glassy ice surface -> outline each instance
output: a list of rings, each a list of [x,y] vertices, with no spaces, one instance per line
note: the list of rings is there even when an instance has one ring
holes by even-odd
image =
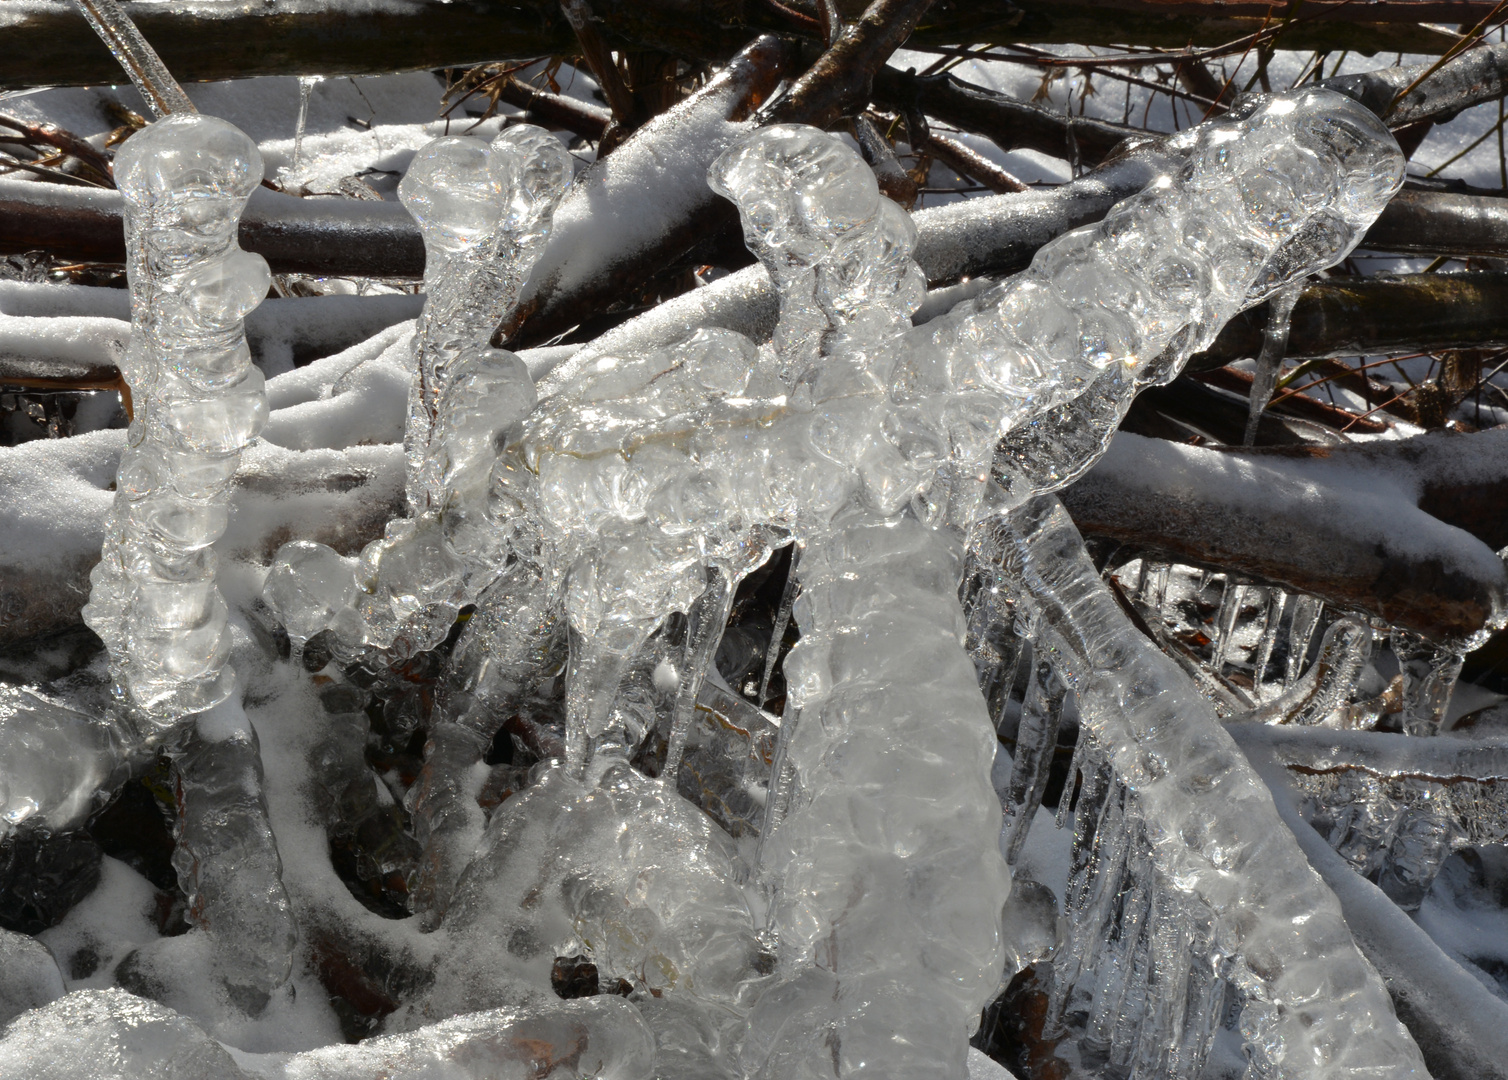
[[[60,830],[76,824],[99,806],[112,778],[121,772],[126,749],[120,728],[109,721],[85,714],[27,689],[0,685],[0,839],[19,827]]]
[[[209,707],[232,693],[235,675],[224,666],[228,655],[227,608],[215,584],[216,558],[212,545],[225,529],[227,490],[243,447],[253,439],[267,418],[263,376],[252,364],[241,320],[265,298],[271,280],[265,260],[237,247],[237,225],[245,202],[262,177],[262,160],[253,142],[232,125],[212,117],[180,113],[163,118],[134,135],[115,160],[115,178],[124,198],[133,331],[123,370],[132,392],[134,415],[118,470],[116,500],[84,618],[108,646],[117,683],[132,709],[164,725]]]
[[[4,973],[0,981],[0,1029],[16,1016],[49,1003],[64,995],[63,977],[54,958],[45,946],[33,937],[0,929],[0,972]]]

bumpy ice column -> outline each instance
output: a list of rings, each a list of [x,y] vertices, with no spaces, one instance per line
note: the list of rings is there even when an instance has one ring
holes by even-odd
[[[762,844],[761,869],[775,887],[770,923],[778,942],[777,978],[752,1011],[742,1054],[746,1074],[763,1078],[853,1076],[877,1070],[888,1076],[964,1076],[967,1038],[998,983],[1003,959],[999,916],[1010,878],[998,847],[1001,813],[988,776],[997,741],[964,641],[966,628],[958,597],[962,552],[958,534],[929,527],[903,508],[907,486],[873,482],[885,472],[883,402],[871,374],[915,307],[922,276],[910,257],[915,235],[904,213],[881,196],[867,167],[835,140],[811,129],[785,127],[757,134],[714,163],[712,183],[740,206],[750,246],[762,257],[781,293],[781,317],[775,340],[788,380],[808,387],[815,404],[812,434],[831,424],[828,446],[854,440],[857,458],[880,458],[828,522],[809,505],[794,521],[808,542],[800,566],[801,592],[793,611],[803,636],[785,663],[789,690],[777,805]]]
[[[892,390],[984,392],[1004,401],[1006,442],[995,469],[1016,501],[1064,486],[1096,460],[1141,386],[1171,380],[1192,353],[1206,346],[1230,317],[1306,275],[1334,264],[1349,253],[1401,184],[1404,160],[1395,140],[1373,113],[1351,99],[1327,89],[1311,88],[1245,99],[1222,118],[1199,125],[1171,140],[1188,154],[1185,167],[1114,207],[1102,222],[1063,235],[1039,251],[1028,270],[908,334]]]
[[[1421,1077],[1427,1074],[1420,1053],[1395,1015],[1386,987],[1351,940],[1337,900],[1314,873],[1272,805],[1268,792],[1185,674],[1135,630],[1097,574],[1071,521],[1056,498],[1041,497],[996,521],[987,541],[1019,583],[1022,601],[1036,617],[1037,642],[1079,697],[1082,731],[1139,801],[1157,869],[1208,904],[1215,916],[1221,949],[1239,957],[1238,981],[1248,995],[1241,1028],[1260,1075],[1348,1077]]]
[[[237,223],[246,201],[262,177],[262,160],[252,140],[228,123],[208,116],[173,114],[134,134],[117,156],[115,174],[124,199],[133,331],[124,366],[134,407],[101,561],[91,575],[92,593],[83,617],[108,645],[118,688],[137,715],[165,725],[226,699],[234,688],[234,673],[224,666],[229,650],[226,606],[215,584],[216,558],[211,546],[227,525],[227,489],[243,449],[268,416],[263,377],[251,361],[241,319],[265,297],[271,279],[265,260],[236,246]]]
[[[487,348],[492,333],[514,304],[550,232],[554,211],[572,177],[572,160],[560,142],[542,128],[515,124],[503,130],[490,144],[468,136],[441,137],[421,148],[399,186],[399,196],[420,227],[426,247],[425,304],[413,342],[414,375],[405,443],[410,462],[410,499],[417,510],[440,510],[435,501],[441,490],[443,465],[432,453],[443,394],[455,376],[454,365],[466,355],[474,366],[506,364],[505,355]]]
[[[391,521],[383,538],[368,545],[357,560],[346,560],[324,546],[298,542],[281,551],[268,580],[266,598],[299,643],[327,627],[349,646],[372,645],[407,655],[433,646],[446,635],[461,607],[473,601],[499,571],[508,551],[484,513],[488,475],[499,436],[533,408],[537,396],[524,363],[514,354],[489,347],[490,335],[514,303],[549,233],[554,209],[571,178],[571,159],[559,141],[540,128],[515,124],[489,143],[466,136],[440,138],[421,148],[400,186],[400,196],[420,226],[426,244],[425,304],[413,342],[413,376],[405,438],[411,515]]]
[[[912,1078],[965,1077],[968,1039],[983,1007],[998,989],[1003,959],[999,915],[1009,892],[1009,875],[998,847],[1002,816],[989,774],[997,741],[964,644],[964,619],[956,594],[962,552],[957,539],[903,516],[892,520],[861,519],[809,543],[801,564],[802,591],[793,612],[803,635],[787,659],[787,804],[779,825],[764,840],[763,867],[777,882],[772,924],[779,938],[778,983],[761,997],[750,1018],[742,1059],[748,1075],[766,1080],[877,1075]]]

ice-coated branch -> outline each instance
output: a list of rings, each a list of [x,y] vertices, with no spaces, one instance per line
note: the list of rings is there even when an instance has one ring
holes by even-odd
[[[1120,432],[1098,464],[1062,493],[1065,504],[1084,535],[1110,538],[1172,559],[1215,568],[1321,598],[1344,609],[1358,609],[1440,641],[1469,639],[1508,615],[1508,577],[1495,550],[1508,543],[1497,520],[1460,495],[1508,474],[1508,441],[1500,431],[1466,436],[1432,435],[1406,443],[1407,452],[1358,447],[1336,448],[1314,458],[1206,449]]]
[[[109,647],[113,672],[130,707],[159,724],[169,724],[227,698],[234,688],[234,674],[223,667],[229,651],[226,606],[215,585],[216,555],[211,546],[226,528],[228,488],[244,448],[268,417],[263,375],[251,362],[241,319],[265,297],[271,279],[265,260],[236,246],[236,222],[247,198],[261,180],[261,158],[250,138],[223,121],[194,114],[173,114],[138,133],[116,158],[116,178],[125,200],[134,332],[123,365],[136,409],[117,474],[117,493],[101,560],[91,575],[92,592],[83,616]]]
[[[632,1005],[609,996],[580,1001],[553,1001],[534,1008],[499,1008],[455,1017],[411,1033],[378,1037],[354,1046],[337,1044],[301,1053],[232,1054],[191,1020],[149,1000],[115,988],[77,991],[23,1016],[0,1037],[0,1070],[52,1077],[92,1076],[192,1077],[198,1080],[361,1080],[375,1076],[443,1075],[501,1080],[535,1080],[548,1076],[589,1076],[609,1080],[647,1080],[653,1073],[655,1051],[653,1035]],[[39,1075],[37,1062],[47,1063]]]
[[[1441,950],[1425,931],[1385,893],[1354,870],[1303,817],[1279,757],[1285,752],[1260,740],[1242,738],[1241,743],[1255,773],[1266,783],[1279,816],[1312,867],[1334,893],[1345,919],[1347,932],[1387,984],[1400,1015],[1407,1020],[1434,1077],[1456,1079],[1499,1074],[1508,1045],[1508,1007]]]
[[[1133,628],[1086,555],[1077,532],[1057,499],[1040,496],[988,525],[987,540],[1012,572],[1023,601],[1036,616],[1037,641],[1079,697],[1082,732],[1130,788],[1151,827],[1147,835],[1159,870],[1207,903],[1216,917],[1222,948],[1240,956],[1248,973],[1251,1017],[1242,1019],[1250,1053],[1279,1076],[1306,1076],[1321,1065],[1330,1076],[1417,1077],[1425,1072],[1419,1051],[1395,1016],[1385,985],[1353,945],[1336,898],[1306,865],[1262,784],[1186,676]]]
[[[174,113],[193,113],[197,110],[117,0],[74,0],[92,27],[127,73],[144,98],[160,118]]]
[[[1241,747],[1265,747],[1288,767],[1315,773],[1355,770],[1381,777],[1408,777],[1444,783],[1508,783],[1508,742],[1497,740],[1467,740],[1455,737],[1419,740],[1417,736],[1377,732],[1339,731],[1332,729],[1289,727],[1250,723],[1227,723],[1226,729]]]
[[[257,739],[238,702],[226,702],[201,725],[174,760],[175,800],[178,809],[172,862],[188,903],[188,918],[208,933],[215,945],[215,974],[227,987],[232,1001],[253,1016],[264,1010],[270,995],[286,982],[292,970],[297,933],[290,901],[282,880],[282,865],[263,793],[263,771]]]

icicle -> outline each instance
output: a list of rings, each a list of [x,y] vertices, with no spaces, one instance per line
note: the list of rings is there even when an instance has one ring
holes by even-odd
[[[1262,414],[1271,399],[1276,384],[1278,373],[1286,354],[1292,312],[1304,288],[1303,280],[1297,280],[1286,286],[1273,295],[1269,302],[1267,323],[1264,329],[1262,345],[1255,363],[1254,379],[1249,398],[1249,409],[1243,442],[1245,446],[1254,446]]]
[[[303,163],[303,142],[306,128],[309,105],[314,87],[323,80],[323,76],[300,76],[298,80],[299,92],[299,106],[297,116],[292,163],[288,170],[290,177],[295,178],[301,175]]]
[[[1260,702],[1263,696],[1267,670],[1276,642],[1286,597],[1284,590],[1271,586],[1267,590],[1266,607],[1262,632],[1253,658],[1252,695],[1254,701]]]
[[[720,567],[709,568],[707,588],[690,612],[684,665],[673,711],[667,754],[661,775],[674,788],[698,696],[726,626],[737,582]]]
[[[787,576],[767,649],[756,699],[761,710],[768,705],[768,689],[789,626],[792,608],[798,591],[799,581],[797,574],[803,544],[797,542],[792,544]]]
[[[130,17],[116,0],[75,0],[93,28],[125,70],[149,107],[161,118],[173,114],[192,114],[197,111],[178,83],[168,71],[156,52],[144,38]]]
[[[1291,597],[1290,626],[1283,688],[1286,692],[1293,686],[1303,671],[1313,634],[1319,623],[1323,608],[1323,602],[1309,595],[1297,594]]]
[[[1166,595],[1171,566],[1165,562],[1151,563],[1151,570],[1144,574],[1138,590],[1138,599],[1151,611],[1162,617],[1166,604]]]
[[[507,490],[508,464],[496,461],[498,440],[533,410],[538,396],[525,364],[514,354],[488,347],[494,328],[514,303],[550,231],[554,209],[571,177],[571,159],[559,141],[538,127],[513,124],[489,144],[470,137],[442,137],[421,148],[400,185],[400,196],[420,227],[426,245],[426,301],[412,345],[413,376],[405,436],[408,499],[412,516],[390,521],[381,539],[369,543],[354,561],[318,545],[287,546],[276,559],[264,596],[294,638],[328,627],[349,647],[374,645],[404,657],[436,646],[451,629],[460,610],[497,578],[511,553],[534,558],[538,535],[505,499],[494,507],[494,485]]]
[[[1005,730],[1026,639],[1018,625],[1018,607],[999,567],[981,562],[971,554],[966,561],[959,594],[966,616],[965,646],[974,664],[981,689],[998,732]]]
[[[264,258],[237,247],[237,219],[263,174],[260,156],[250,138],[222,120],[178,112],[136,133],[117,155],[114,174],[123,195],[132,300],[132,339],[122,367],[132,389],[135,413],[118,469],[116,493],[100,562],[91,573],[91,594],[83,616],[109,647],[113,674],[130,706],[164,727],[226,699],[235,687],[234,673],[224,665],[229,653],[228,611],[216,585],[216,557],[212,545],[226,528],[229,485],[244,448],[266,422],[267,407],[262,374],[252,363],[241,320],[265,298],[271,277]]]
[[[414,371],[405,444],[410,464],[410,501],[417,511],[439,511],[442,484],[431,453],[441,399],[454,374],[452,370],[466,350],[485,349],[495,328],[512,307],[552,228],[554,211],[572,178],[573,162],[561,142],[541,128],[517,123],[504,129],[490,144],[468,136],[446,136],[421,148],[399,186],[399,196],[420,227],[426,245],[425,305],[414,337]]]
[[[655,624],[643,621],[598,626],[589,636],[571,626],[570,657],[566,686],[566,708],[565,763],[568,774],[578,779],[583,777],[593,752],[595,742],[611,730],[613,709],[619,684],[630,661],[655,628]]]
[[[1247,714],[1245,719],[1267,723],[1320,724],[1349,702],[1371,655],[1373,631],[1365,621],[1351,617],[1341,617],[1328,627],[1322,639],[1317,659],[1308,671],[1281,695]]]
[[[1034,661],[1018,733],[1009,790],[1007,834],[1004,846],[1007,862],[1014,865],[1039,807],[1051,768],[1066,691],[1045,657]]]
[[[1078,734],[1069,766],[1064,790],[1059,800],[1055,815],[1055,827],[1061,829],[1066,826],[1071,812],[1077,812],[1073,807],[1075,786],[1081,777],[1087,778],[1085,771],[1087,767],[1089,742],[1081,728]]]
[[[1219,676],[1225,665],[1227,654],[1230,648],[1246,593],[1246,587],[1228,575],[1225,581],[1220,604],[1217,612],[1213,636],[1212,653],[1209,665],[1213,674]]]
[[[1458,649],[1429,641],[1418,635],[1395,629],[1391,632],[1390,645],[1399,662],[1402,678],[1403,727],[1406,734],[1426,736],[1440,734],[1451,694],[1465,659]]]

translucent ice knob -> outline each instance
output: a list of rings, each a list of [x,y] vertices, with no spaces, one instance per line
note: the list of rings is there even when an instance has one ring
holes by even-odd
[[[447,252],[459,252],[491,233],[499,220],[504,183],[487,144],[467,136],[438,138],[420,149],[399,185],[399,197],[420,227],[426,246]]]

